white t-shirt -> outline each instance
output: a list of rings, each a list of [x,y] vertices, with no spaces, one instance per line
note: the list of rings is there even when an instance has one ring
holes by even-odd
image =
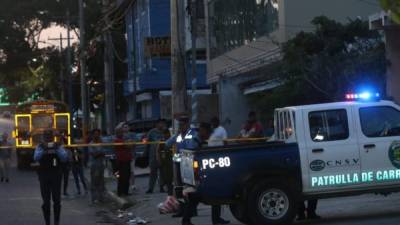
[[[216,128],[215,128],[209,139],[208,146],[223,146],[224,144],[224,139],[227,139],[227,133],[225,129],[221,126],[220,126]]]

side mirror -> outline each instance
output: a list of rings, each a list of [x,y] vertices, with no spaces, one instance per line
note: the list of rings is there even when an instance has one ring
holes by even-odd
[[[14,129],[12,132],[12,138],[16,138],[16,131]]]

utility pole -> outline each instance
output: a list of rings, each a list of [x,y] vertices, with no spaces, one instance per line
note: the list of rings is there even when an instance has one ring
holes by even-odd
[[[72,83],[72,75],[71,56],[71,45],[70,28],[71,30],[70,21],[70,15],[69,4],[67,7],[66,17],[67,33],[67,53],[66,60],[67,70],[68,94],[68,101],[71,115],[73,115],[74,104]]]
[[[198,122],[198,111],[197,90],[197,0],[191,0],[191,28],[192,56],[191,60],[192,74],[192,92],[191,97],[192,97],[191,101],[192,105],[192,125],[197,126]]]
[[[104,50],[104,71],[105,93],[105,98],[106,118],[106,122],[107,132],[110,134],[114,133],[115,121],[115,97],[114,74],[114,66],[113,62],[114,60],[112,46],[112,39],[110,31],[107,31],[104,35],[104,43],[105,41]]]
[[[110,134],[114,133],[114,128],[116,124],[115,121],[115,102],[114,67],[114,61],[113,44],[112,37],[109,25],[109,20],[106,16],[106,31],[104,35],[104,71],[105,93],[105,100],[106,122],[106,128],[108,133]],[[107,10],[107,6],[109,5],[109,1],[103,0],[104,14],[106,14]]]
[[[70,46],[70,41],[75,38],[71,38],[70,35],[67,35],[67,38],[63,38],[62,34],[61,32],[59,38],[48,38],[49,41],[59,41],[60,51],[60,77],[61,83],[62,101],[65,102],[65,81],[67,80],[68,90],[68,101],[71,107],[72,101],[72,89],[70,92],[69,88],[69,86],[72,82],[71,81],[71,71],[70,69],[71,65]],[[64,66],[62,62],[63,41],[65,40],[68,42],[67,57],[66,67],[67,69],[67,79],[66,78],[65,80],[64,71]]]
[[[174,128],[176,132],[177,126],[177,116],[181,115],[188,112],[187,97],[186,77],[185,48],[185,34],[184,21],[185,17],[184,12],[185,12],[184,5],[184,0],[171,0],[170,6],[171,10],[171,59],[172,93],[172,116],[174,120]]]
[[[61,32],[60,35],[59,39],[56,39],[50,38],[47,40],[59,40],[60,51],[59,55],[60,59],[60,81],[61,97],[61,101],[64,102],[65,102],[65,89],[64,66],[62,60],[63,62],[62,50],[63,52],[63,37]]]
[[[85,39],[84,8],[84,4],[83,0],[79,0],[79,16],[80,38],[80,75],[81,91],[82,113],[83,111],[82,130],[83,138],[86,139],[89,123],[89,117],[88,102],[86,86],[86,52]]]

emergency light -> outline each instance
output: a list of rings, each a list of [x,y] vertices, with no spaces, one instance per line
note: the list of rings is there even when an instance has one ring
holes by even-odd
[[[346,94],[346,99],[349,100],[356,100],[365,101],[372,100],[376,100],[380,98],[380,94],[379,93],[363,92],[362,93],[348,94]]]

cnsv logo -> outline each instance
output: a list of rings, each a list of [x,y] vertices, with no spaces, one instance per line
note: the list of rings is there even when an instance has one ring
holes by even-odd
[[[313,171],[321,171],[326,168],[344,167],[348,167],[355,166],[360,164],[360,159],[353,158],[355,159],[350,159],[332,160],[325,161],[321,160],[315,160],[310,163],[310,169]]]

